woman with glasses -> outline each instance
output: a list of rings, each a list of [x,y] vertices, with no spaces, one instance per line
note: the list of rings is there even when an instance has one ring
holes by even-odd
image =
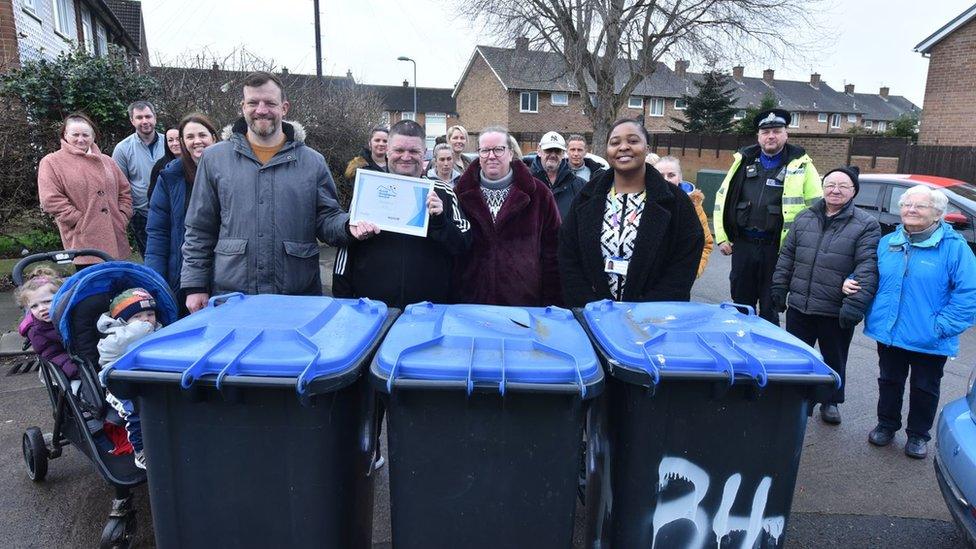
[[[825,362],[841,376],[842,383],[819,408],[823,422],[836,425],[841,421],[838,405],[844,402],[848,353],[855,327],[863,318],[877,288],[878,279],[876,250],[881,233],[879,223],[874,217],[854,206],[854,199],[859,189],[859,172],[857,166],[837,168],[826,173],[823,179],[823,196],[797,215],[783,244],[772,280],[772,300],[776,312],[786,311],[786,330],[811,346],[818,344]],[[845,295],[843,287],[847,279],[857,283],[860,290],[850,295]]]
[[[867,314],[865,334],[877,341],[880,373],[879,377],[878,424],[869,435],[869,443],[878,446],[888,446],[902,425],[901,413],[905,383],[909,378],[909,409],[906,432],[908,437],[905,452],[910,458],[926,458],[930,430],[937,412],[943,371],[947,358],[959,354],[958,336],[973,324],[976,317],[976,259],[964,239],[943,219],[949,200],[942,191],[919,184],[907,190],[898,201],[902,223],[894,231],[881,239],[878,248],[879,289]],[[854,292],[862,290],[855,284],[846,284],[845,292]]]
[[[559,265],[566,305],[572,307],[603,299],[632,302],[655,301],[688,301],[703,249],[704,235],[692,202],[683,190],[668,183],[654,167],[645,162],[648,155],[648,134],[641,123],[632,119],[620,119],[610,127],[606,156],[612,169],[599,172],[583,188],[573,201],[560,232]]]

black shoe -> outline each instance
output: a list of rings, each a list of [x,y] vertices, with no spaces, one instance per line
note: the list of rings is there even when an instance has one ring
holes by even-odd
[[[905,447],[905,454],[909,457],[916,459],[924,459],[927,455],[927,441],[920,437],[914,436],[910,436]]]
[[[837,404],[822,404],[820,408],[820,414],[823,421],[828,424],[837,425],[841,423],[841,417]]]
[[[880,426],[878,426],[869,434],[868,441],[875,446],[886,446],[891,444],[895,434],[891,431]]]

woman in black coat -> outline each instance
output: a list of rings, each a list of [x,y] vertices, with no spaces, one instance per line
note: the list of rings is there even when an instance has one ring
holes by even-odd
[[[560,230],[559,265],[566,305],[572,307],[603,299],[632,302],[659,301],[689,301],[704,243],[704,235],[691,200],[679,187],[668,184],[653,167],[645,163],[649,140],[645,127],[635,120],[623,119],[614,123],[609,132],[606,155],[612,168],[595,176],[576,197]]]

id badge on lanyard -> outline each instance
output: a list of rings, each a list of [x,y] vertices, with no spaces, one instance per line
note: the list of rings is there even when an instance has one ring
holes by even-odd
[[[621,257],[613,256],[606,259],[605,266],[605,272],[625,276],[627,275],[629,265],[629,261]]]

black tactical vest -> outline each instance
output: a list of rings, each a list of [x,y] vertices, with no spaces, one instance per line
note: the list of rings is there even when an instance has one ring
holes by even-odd
[[[786,173],[786,164],[770,169],[764,168],[758,159],[752,164],[744,166],[745,172],[740,199],[736,206],[736,222],[740,229],[768,232],[778,232],[782,226],[782,198]]]

